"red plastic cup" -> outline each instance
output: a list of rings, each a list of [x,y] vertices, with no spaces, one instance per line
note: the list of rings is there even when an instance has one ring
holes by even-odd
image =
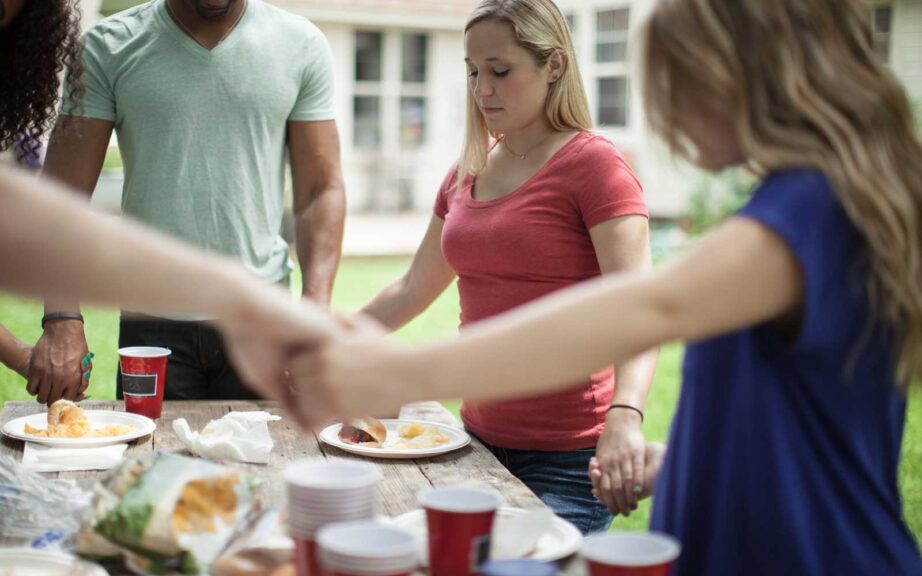
[[[489,558],[492,528],[496,509],[504,503],[502,497],[496,492],[476,488],[458,487],[437,487],[420,492],[418,499],[421,506],[425,509],[427,522],[429,568],[430,576],[473,576],[478,574],[480,565]]]
[[[295,564],[297,576],[322,576],[320,569],[315,539],[294,538],[295,548]]]
[[[634,533],[612,532],[587,538],[579,554],[586,562],[590,576],[668,576],[673,564],[680,554],[681,548],[679,541],[672,537],[661,533]]]
[[[155,420],[161,416],[168,358],[171,353],[170,349],[158,347],[126,347],[118,350],[120,361],[120,368],[122,379],[122,390],[125,402],[126,411],[146,416]]]

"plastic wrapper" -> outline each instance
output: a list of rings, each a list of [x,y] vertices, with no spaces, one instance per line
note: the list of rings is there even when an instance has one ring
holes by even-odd
[[[82,518],[90,508],[92,493],[71,480],[52,479],[24,470],[20,463],[7,455],[0,455],[0,532],[9,545],[29,546],[36,548],[66,548],[80,528]]]
[[[213,562],[236,534],[250,521],[258,508],[255,496],[256,482],[232,468],[209,461],[166,453],[152,453],[121,463],[97,489],[92,510],[76,543],[77,552],[84,556],[100,559],[113,556],[123,556],[127,567],[138,573],[153,574],[208,574]]]
[[[213,576],[280,576],[289,572],[294,573],[293,566],[294,543],[287,533],[287,522],[278,508],[269,508],[252,522],[243,533],[239,535],[215,563],[213,567]]]

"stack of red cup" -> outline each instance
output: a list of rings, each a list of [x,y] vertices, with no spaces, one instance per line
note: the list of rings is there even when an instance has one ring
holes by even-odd
[[[418,566],[416,540],[412,533],[372,521],[359,521],[330,524],[318,531],[317,543],[321,568],[325,576],[410,576]]]
[[[377,506],[377,487],[382,477],[376,466],[365,462],[335,459],[313,458],[291,463],[285,467],[284,476],[287,491],[289,532],[295,543],[297,576],[317,576],[321,575],[316,548],[316,533],[324,526],[338,522],[373,519],[376,514]]]

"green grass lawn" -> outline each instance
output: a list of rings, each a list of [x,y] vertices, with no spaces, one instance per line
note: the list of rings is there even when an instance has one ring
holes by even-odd
[[[334,296],[334,308],[341,311],[353,311],[384,286],[403,272],[408,263],[406,258],[385,258],[381,259],[350,259],[343,262],[337,280]],[[907,519],[918,540],[922,533],[922,394],[916,392],[911,400],[904,440],[900,480]],[[89,309],[85,312],[87,335],[90,347],[96,354],[94,371],[89,392],[95,399],[113,399],[117,353],[117,314],[112,310]],[[682,346],[673,343],[662,350],[654,384],[648,403],[644,428],[648,440],[665,441],[678,396]],[[459,311],[456,289],[452,286],[427,312],[397,333],[397,339],[416,342],[456,333]],[[42,311],[41,304],[0,295],[0,321],[25,341],[34,342],[40,335],[39,321]],[[0,401],[29,398],[24,389],[24,381],[12,372],[0,366]],[[650,503],[648,499],[630,518],[617,518],[612,526],[617,529],[638,530],[646,528]],[[448,402],[449,409],[457,410],[458,402]]]

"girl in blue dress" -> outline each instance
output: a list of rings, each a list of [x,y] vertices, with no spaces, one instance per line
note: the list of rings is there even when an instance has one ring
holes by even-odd
[[[554,386],[675,339],[688,341],[682,390],[665,461],[656,485],[651,528],[679,537],[683,547],[674,575],[922,574],[922,558],[902,516],[897,477],[908,385],[922,374],[922,145],[913,130],[911,109],[902,87],[874,51],[867,6],[860,0],[658,0],[640,38],[644,99],[651,126],[675,152],[712,172],[744,164],[762,179],[748,204],[693,249],[653,272],[596,279],[471,327],[462,337],[415,348],[379,340],[368,329],[335,341],[302,360],[299,375],[325,394],[308,393],[298,400],[319,414],[318,401],[344,414],[392,409],[410,400],[464,396],[486,398],[527,394]]]

